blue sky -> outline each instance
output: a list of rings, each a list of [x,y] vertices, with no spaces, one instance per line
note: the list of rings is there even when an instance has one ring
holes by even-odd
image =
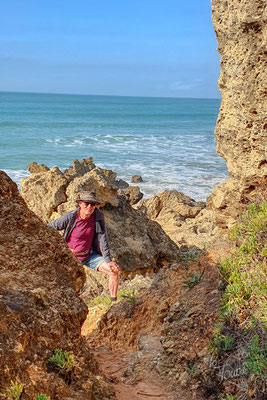
[[[0,5],[0,91],[13,91],[90,94],[171,97],[220,97],[217,85],[220,70],[216,39],[211,20],[211,8],[209,0],[39,0],[1,0]]]

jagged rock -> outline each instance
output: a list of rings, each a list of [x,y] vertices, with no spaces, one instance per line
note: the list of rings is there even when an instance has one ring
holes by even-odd
[[[136,186],[129,186],[129,187],[125,189],[125,193],[128,197],[131,205],[138,203],[143,197],[143,193],[141,193],[140,188]]]
[[[179,192],[173,190],[171,191],[166,190],[147,200],[143,200],[137,204],[136,208],[146,214],[151,219],[159,223],[168,235],[175,243],[192,245],[196,245],[196,236],[197,234],[195,226],[195,219],[192,223],[192,220],[205,208],[205,202],[197,202]],[[198,244],[200,244],[204,239],[199,237]],[[185,226],[188,221],[188,227]],[[203,225],[201,229],[205,229]]]
[[[33,173],[28,177],[22,179],[20,183],[21,189],[21,193],[28,205],[28,207],[47,223],[52,216],[52,219],[56,218],[64,213],[77,207],[76,199],[80,190],[86,190],[95,191],[103,206],[107,203],[117,205],[117,187],[115,184],[116,174],[109,170],[105,170],[95,167],[93,163],[93,158],[83,160],[80,164],[77,159],[73,161],[73,166],[66,170],[62,173],[57,166],[49,170],[43,169],[43,173]]]
[[[216,187],[207,203],[207,207],[214,212],[216,223],[223,227],[231,227],[236,221],[237,216],[243,211],[244,203],[248,203],[248,197],[252,192],[257,190],[267,173],[266,145],[267,139],[267,126],[266,122],[267,100],[266,96],[267,64],[266,48],[267,43],[266,4],[260,0],[251,1],[247,0],[240,1],[234,0],[229,0],[222,2],[218,0],[212,0],[212,18],[218,44],[218,50],[221,55],[221,72],[219,80],[219,86],[222,96],[221,106],[215,131],[218,154],[226,160],[230,179]]]
[[[44,170],[41,172],[34,172],[30,174],[30,176],[21,180],[21,192],[30,209],[40,216],[44,221],[48,221],[53,211],[56,210],[59,205],[67,200],[67,197],[65,192],[68,182],[59,169],[54,168],[50,170]]]
[[[152,219],[163,219],[171,213],[178,215],[182,219],[191,218],[195,218],[200,211],[205,207],[205,202],[197,202],[189,197],[181,193],[174,190],[164,190],[151,198],[142,202],[138,208],[141,209],[144,207],[148,216]]]
[[[181,246],[192,247],[196,247],[200,249],[205,249],[211,246],[217,239],[218,235],[222,235],[222,233],[216,224],[214,220],[214,215],[212,211],[205,209],[203,209],[196,217],[195,219],[187,219],[173,234],[174,238],[172,239]]]
[[[117,186],[117,182],[116,180],[117,174],[111,170],[103,169],[101,169],[102,172],[109,180],[110,181]]]
[[[102,209],[108,229],[109,236],[112,250],[112,254],[122,268],[129,271],[143,270],[157,268],[177,258],[179,252],[178,248],[171,239],[167,236],[159,225],[145,216],[133,209],[128,203],[124,197],[120,197],[119,205],[115,207],[107,205]]]
[[[132,175],[131,183],[138,183],[143,182],[143,180],[141,176],[139,175],[134,175],[133,177]]]
[[[115,179],[110,179],[106,171],[99,168],[94,168],[94,169],[86,173],[82,176],[76,177],[68,182],[68,185],[66,189],[67,202],[63,203],[58,207],[56,212],[51,215],[52,219],[54,219],[66,212],[72,210],[77,207],[76,199],[77,199],[79,192],[86,190],[95,192],[97,197],[101,203],[101,207],[107,204],[118,205],[117,191],[117,187],[115,184]]]
[[[110,240],[111,253],[123,270],[131,271],[157,268],[169,261],[177,258],[178,248],[164,232],[160,226],[135,210],[128,204],[126,195],[116,186],[116,174],[111,171],[95,167],[89,171],[85,170],[84,174],[80,176],[81,168],[78,175],[71,175],[70,171],[58,174],[52,171],[46,171],[41,174],[32,174],[21,181],[21,192],[29,206],[39,217],[48,223],[49,217],[53,219],[77,207],[76,199],[79,192],[83,190],[93,190],[101,202],[101,210],[105,214],[108,233]],[[93,159],[89,159],[91,165]],[[42,206],[39,205],[42,198]]]
[[[115,182],[118,188],[121,189],[125,189],[129,187],[129,184],[125,181],[121,179],[117,180],[115,181],[117,182]]]
[[[230,180],[219,185],[215,186],[211,196],[208,197],[207,202],[207,209],[212,210],[213,220],[217,226],[224,229],[226,228],[230,229],[235,225],[240,215],[246,210],[249,203],[266,201],[267,195],[267,178],[260,179],[259,177],[249,178],[251,179],[241,179],[240,181]]]
[[[36,173],[48,171],[49,169],[46,165],[42,164],[39,165],[35,162],[32,163],[28,165],[27,164],[27,169],[28,169],[30,173]]]
[[[0,398],[6,398],[6,390],[10,388],[11,379],[24,385],[23,399],[31,400],[39,393],[45,393],[52,398],[80,400],[95,399],[115,399],[113,391],[101,376],[99,368],[84,339],[80,334],[81,328],[87,314],[87,308],[78,295],[85,281],[84,271],[80,264],[68,249],[64,240],[54,231],[50,229],[35,215],[28,208],[19,193],[16,185],[4,172],[0,171],[0,277],[1,281],[0,296],[0,371]],[[47,361],[57,347],[73,354],[79,365],[72,377],[71,381],[65,382],[63,378],[52,372],[47,372]]]
[[[92,157],[88,157],[90,158],[84,159],[81,162],[78,160],[77,159],[73,160],[73,166],[70,167],[64,171],[64,175],[67,177],[72,178],[79,176],[81,176],[95,168],[95,164],[93,163],[93,159]]]

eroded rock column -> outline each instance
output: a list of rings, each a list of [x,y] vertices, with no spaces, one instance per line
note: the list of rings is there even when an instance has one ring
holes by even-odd
[[[211,0],[212,8],[212,18],[218,44],[218,50],[221,55],[221,72],[219,80],[219,86],[222,96],[221,106],[215,131],[218,154],[226,160],[229,174],[229,181],[215,187],[214,191],[208,201],[208,208],[213,209],[215,213],[216,222],[223,226],[231,226],[242,211],[242,206],[253,193],[266,184],[264,178],[267,174],[266,150],[267,146],[267,20],[267,4],[265,0]]]

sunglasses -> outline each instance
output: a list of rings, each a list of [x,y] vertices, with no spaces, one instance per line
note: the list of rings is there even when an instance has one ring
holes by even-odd
[[[98,203],[87,201],[83,201],[83,203],[87,206],[91,205],[92,206],[96,206],[97,204]]]

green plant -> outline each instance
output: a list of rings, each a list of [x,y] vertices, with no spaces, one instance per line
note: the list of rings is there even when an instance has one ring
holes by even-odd
[[[110,305],[111,301],[110,297],[108,296],[97,296],[99,297],[95,297],[87,303],[88,307],[94,307],[99,305],[103,305],[107,306]]]
[[[194,366],[188,366],[187,369],[188,374],[193,377],[199,374],[199,372],[200,372],[198,368]]]
[[[35,400],[50,400],[50,397],[48,397],[44,394],[39,394],[35,396]]]
[[[225,282],[225,292],[222,298],[220,310],[218,318],[220,323],[216,325],[214,335],[210,342],[210,350],[220,357],[217,363],[218,372],[223,376],[224,366],[228,365],[229,360],[236,360],[237,370],[241,370],[242,379],[238,385],[240,392],[236,395],[230,395],[220,400],[235,400],[242,393],[240,398],[249,395],[251,386],[250,378],[255,384],[255,390],[260,393],[264,392],[267,381],[266,377],[267,365],[267,346],[263,349],[263,334],[264,326],[267,322],[266,303],[267,281],[267,267],[266,263],[267,247],[266,243],[267,231],[267,202],[260,204],[251,204],[241,217],[240,222],[230,231],[229,238],[232,242],[232,249],[229,257],[219,264],[219,270]],[[231,354],[224,354],[232,349]],[[239,375],[235,375],[232,379],[236,379]]]
[[[11,388],[6,390],[7,394],[7,399],[10,400],[19,400],[23,390],[23,384],[20,384],[11,380],[11,386],[10,384]]]
[[[230,335],[223,335],[220,333],[218,333],[214,335],[210,341],[209,348],[211,352],[220,355],[225,352],[229,351],[233,349],[235,345],[235,338]]]
[[[136,293],[135,289],[131,289],[133,290],[129,290],[121,291],[119,293],[119,298],[125,298],[127,302],[134,303],[136,303]]]
[[[191,261],[195,260],[197,256],[196,252],[188,250],[188,251],[189,252],[185,253],[184,258],[186,260]]]
[[[252,204],[241,218],[241,220],[230,233],[229,237],[234,242],[235,248],[231,256],[222,262],[219,266],[220,271],[227,283],[225,294],[222,300],[222,304],[221,313],[227,318],[232,318],[238,321],[239,323],[244,321],[246,327],[250,328],[255,327],[255,321],[267,322],[265,305],[266,301],[267,283],[266,253],[267,251],[266,241],[267,229],[267,202],[260,205],[256,204]]]
[[[192,278],[189,280],[184,280],[183,283],[190,288],[191,288],[199,283],[202,277],[203,277],[204,271],[202,273],[198,274],[196,273],[198,272],[194,272],[194,274],[191,274],[188,276]]]
[[[200,255],[200,251],[193,248],[192,249],[188,249],[185,251],[181,251],[181,255],[180,253],[178,260],[177,258],[177,263],[183,263],[187,264],[191,261],[193,261],[197,259]]]
[[[176,334],[176,333],[173,329],[172,331],[168,331],[167,334],[170,336],[175,336]]]
[[[65,375],[73,371],[74,369],[77,365],[74,358],[73,354],[71,354],[61,349],[55,349],[53,354],[48,360],[48,365],[53,369]]]
[[[250,374],[256,375],[267,381],[266,373],[267,371],[267,346],[266,344],[264,348],[259,347],[259,336],[255,335],[251,340],[248,350],[248,352],[244,365],[248,370]]]

